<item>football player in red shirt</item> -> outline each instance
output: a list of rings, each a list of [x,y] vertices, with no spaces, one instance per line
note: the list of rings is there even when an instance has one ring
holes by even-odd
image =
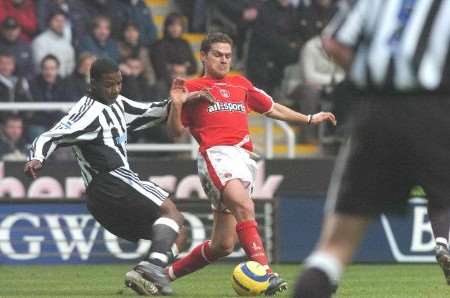
[[[205,192],[210,200],[214,211],[214,222],[211,240],[206,241],[195,248],[185,257],[174,262],[166,271],[171,281],[193,272],[231,253],[238,241],[245,251],[249,259],[260,263],[265,266],[270,277],[270,285],[265,294],[274,295],[287,289],[287,283],[271,270],[257,227],[255,219],[254,204],[250,196],[256,173],[256,163],[253,159],[252,144],[249,136],[248,121],[248,112],[253,111],[271,118],[308,125],[313,125],[326,121],[336,123],[335,115],[328,112],[322,112],[312,115],[304,115],[273,101],[269,95],[255,87],[250,81],[239,75],[229,75],[232,55],[232,41],[225,33],[211,33],[201,44],[201,57],[204,67],[204,76],[186,81],[184,92],[208,92],[214,98],[214,102],[206,100],[183,104],[179,97],[173,99],[168,122],[169,132],[174,136],[181,135],[187,127],[199,144],[198,172]]]

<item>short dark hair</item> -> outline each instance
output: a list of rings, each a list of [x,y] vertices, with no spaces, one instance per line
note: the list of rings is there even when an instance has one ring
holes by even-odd
[[[230,36],[224,33],[220,32],[214,32],[208,34],[201,44],[200,51],[204,53],[208,53],[211,48],[212,44],[217,43],[227,43],[233,46],[233,41]]]
[[[165,37],[169,37],[168,28],[170,26],[177,22],[180,22],[184,31],[184,26],[183,17],[181,14],[174,12],[172,12],[166,16],[163,27],[163,36]]]
[[[1,23],[1,27],[5,29],[14,29],[20,27],[19,23],[18,23],[17,19],[11,16],[9,16],[4,19],[5,20]]]
[[[12,113],[6,113],[8,114],[4,115],[4,118],[1,123],[5,126],[9,121],[19,121],[23,122],[23,118],[19,114],[15,112],[10,112]]]
[[[13,51],[2,49],[0,49],[0,56],[2,57],[6,57],[13,58],[15,61],[15,57],[13,53],[11,52]]]
[[[64,10],[57,8],[59,9],[55,9],[51,10],[49,14],[48,15],[46,20],[47,24],[49,24],[55,16],[59,15],[63,15],[67,20],[68,16],[67,14]]]
[[[60,62],[58,58],[54,55],[53,54],[49,54],[42,58],[42,59],[40,63],[40,65],[42,68],[44,64],[47,60],[51,60],[55,61],[59,68],[60,64]]]
[[[92,31],[98,27],[100,22],[104,21],[108,22],[108,23],[111,29],[111,19],[107,15],[99,14],[95,16],[94,17],[91,22],[91,31]]]
[[[117,63],[112,60],[108,58],[98,58],[92,65],[90,71],[90,75],[91,79],[96,80],[98,81],[102,79],[102,75],[107,74],[118,72],[119,70]]]

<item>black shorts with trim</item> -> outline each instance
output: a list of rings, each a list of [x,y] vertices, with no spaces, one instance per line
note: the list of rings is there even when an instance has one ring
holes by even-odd
[[[385,212],[400,213],[405,211],[411,188],[416,185],[421,185],[425,190],[430,205],[437,207],[446,207],[450,205],[450,96],[444,95],[439,96],[431,95],[429,96],[410,96],[398,97],[374,96],[361,103],[354,114],[354,125],[351,138],[346,146],[342,150],[336,164],[329,190],[326,209],[333,209],[338,213],[348,214],[375,215]]]
[[[135,242],[141,239],[151,239],[152,226],[155,220],[159,218],[160,214],[160,206],[149,198],[121,180],[107,173],[102,173],[95,176],[87,188],[87,208],[98,222],[106,229],[113,234],[124,239]]]

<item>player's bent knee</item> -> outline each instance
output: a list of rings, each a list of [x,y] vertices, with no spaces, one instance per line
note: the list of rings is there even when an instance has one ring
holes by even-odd
[[[235,243],[230,241],[231,242],[227,242],[213,243],[211,247],[214,253],[217,257],[224,257],[230,255],[234,250]]]
[[[254,203],[252,199],[250,198],[246,199],[241,201],[244,201],[239,206],[242,210],[246,210],[244,211],[248,213],[253,213],[254,215]]]
[[[253,201],[250,199],[246,199],[241,202],[240,202],[233,207],[235,208],[231,208],[233,212],[233,213],[238,220],[238,221],[243,220],[253,219],[255,218],[254,205]]]
[[[180,226],[182,226],[184,222],[184,217],[181,212],[177,209],[175,205],[170,199],[166,199],[162,205],[160,206],[160,210],[161,216],[167,217],[172,219]]]

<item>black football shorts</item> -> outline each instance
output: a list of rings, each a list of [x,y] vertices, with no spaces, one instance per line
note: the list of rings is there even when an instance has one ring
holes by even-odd
[[[437,207],[446,207],[450,205],[450,96],[382,96],[374,96],[360,103],[354,114],[354,123],[351,137],[342,150],[337,160],[329,190],[326,207],[338,213],[368,215],[377,215],[383,212],[402,213],[405,209],[411,188],[416,185],[423,186],[430,204]]]
[[[113,234],[124,239],[135,242],[140,239],[151,239],[151,232],[154,221],[159,218],[161,201],[155,199],[153,194],[157,193],[159,198],[166,198],[170,195],[152,182],[145,186],[148,192],[132,186],[106,172],[101,174],[96,175],[87,188],[87,208],[98,222],[106,229]]]

